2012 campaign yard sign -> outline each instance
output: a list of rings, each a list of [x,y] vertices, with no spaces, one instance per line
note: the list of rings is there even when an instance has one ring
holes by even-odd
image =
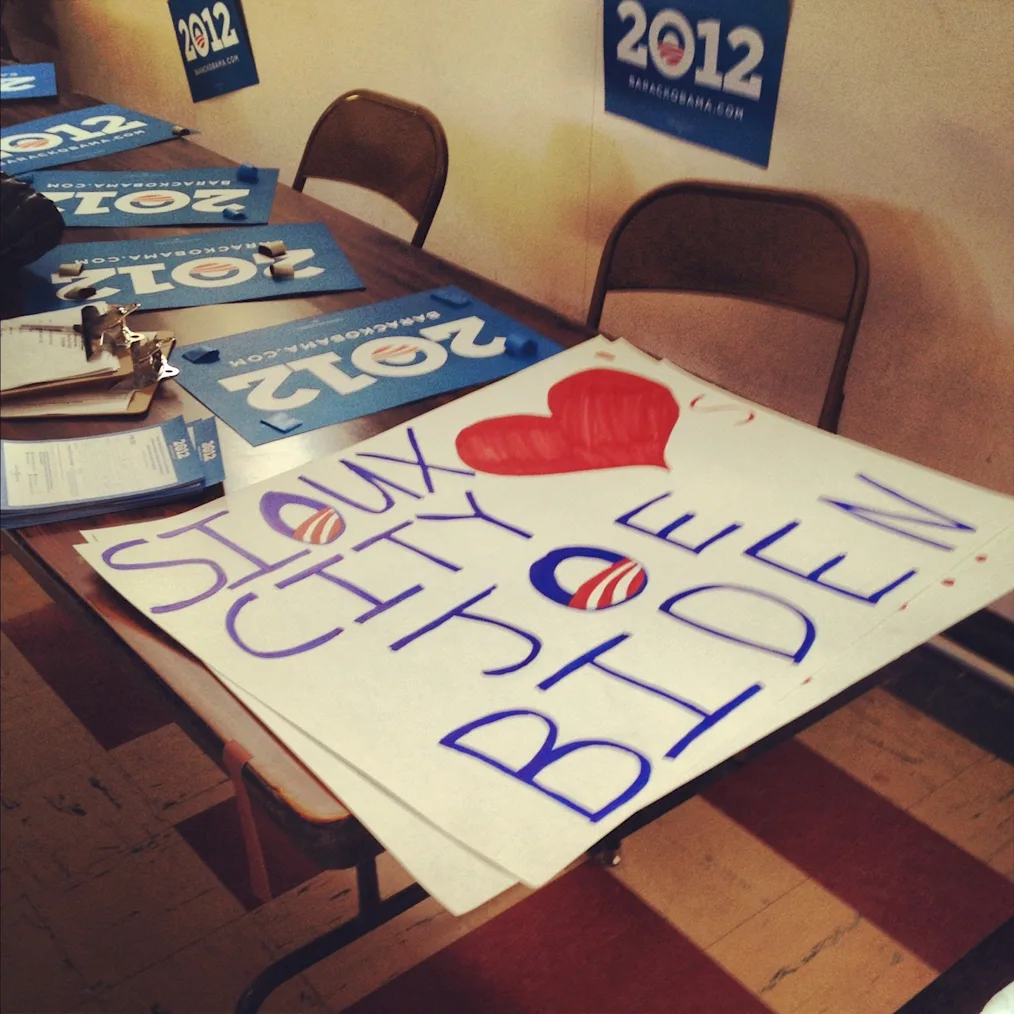
[[[169,8],[193,101],[197,102],[253,85],[259,81],[240,0],[169,0]]]
[[[138,240],[61,245],[22,270],[21,279],[25,314],[57,309],[82,301],[74,290],[94,289],[85,299],[140,302],[144,310],[163,309],[357,289],[365,287],[323,223],[310,224],[263,226],[174,237],[155,237]],[[275,258],[258,253],[258,245],[281,240],[288,247],[284,258],[293,269],[292,277],[276,278],[269,269]],[[72,277],[61,276],[59,270],[61,263],[83,262],[82,274]]]
[[[295,433],[301,433],[441,393],[499,379],[560,351],[560,346],[455,287],[450,287],[236,335],[207,344],[207,349],[218,351],[218,359],[191,361],[185,349],[175,349],[171,360],[181,371],[176,380],[251,444],[257,445]]]
[[[0,98],[5,100],[10,99],[51,97],[57,94],[55,68],[52,63],[40,63],[36,64],[15,64],[0,68]]]
[[[603,25],[606,110],[690,142],[721,151],[764,167],[768,165],[789,17],[789,0],[681,0],[678,7],[663,0],[605,0]]]
[[[268,222],[278,177],[277,169],[258,169],[256,182],[240,179],[238,168],[199,168],[182,170],[124,172],[49,171],[32,174],[31,182],[35,189],[57,204],[67,225],[75,227],[117,227],[237,224],[236,215],[248,224],[262,224]]]
[[[12,176],[39,168],[67,164],[148,145],[174,137],[173,124],[114,104],[108,104],[68,112],[0,129],[0,168]]]

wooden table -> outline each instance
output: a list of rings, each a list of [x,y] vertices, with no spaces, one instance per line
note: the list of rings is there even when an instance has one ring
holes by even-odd
[[[75,551],[82,522],[69,522],[21,529],[8,535],[10,548],[53,597],[86,615],[143,663],[178,706],[181,723],[213,756],[220,757],[223,743],[238,739],[253,755],[244,775],[272,815],[322,864],[340,868],[356,865],[372,840],[343,806],[236,700],[208,670],[113,593]],[[273,224],[322,221],[327,225],[367,287],[364,291],[143,313],[143,309],[130,318],[135,329],[172,329],[181,345],[376,302],[452,283],[562,344],[571,345],[588,336],[586,330],[551,311],[279,183],[270,220]],[[437,407],[454,395],[429,399],[253,448],[225,426],[220,428],[227,491],[232,492],[346,447]],[[39,420],[3,422],[2,437],[44,439],[116,431],[182,415],[192,418],[208,411],[175,382],[163,383],[146,420]],[[189,138],[182,138],[73,164],[70,169],[156,170],[236,165]],[[94,104],[85,98],[57,102],[3,103],[3,126]],[[87,519],[85,526],[108,526],[171,515],[201,501],[197,499],[184,503]],[[152,237],[152,228],[71,229],[65,231],[64,243]],[[160,229],[159,234],[180,235],[208,230],[206,225]],[[19,311],[9,296],[3,314],[6,318]]]
[[[224,744],[237,740],[253,755],[243,772],[244,782],[281,827],[313,858],[326,867],[357,869],[360,915],[276,963],[255,980],[236,1010],[252,1012],[277,985],[427,896],[416,884],[381,902],[373,860],[382,848],[332,794],[198,661],[117,596],[76,552],[82,521],[22,528],[4,535],[10,550],[55,599],[90,620],[95,630],[123,650],[144,678],[168,697],[181,726],[212,756],[220,761]],[[271,223],[325,222],[367,287],[364,291],[136,314],[131,319],[135,329],[171,329],[182,345],[380,301],[452,283],[566,347],[586,339],[592,332],[540,305],[280,184],[274,201]],[[459,391],[253,448],[225,426],[220,428],[227,491],[234,491],[348,446],[419,415],[463,393]],[[614,862],[621,839],[700,791],[703,787],[868,689],[875,675],[701,777],[648,806],[607,836],[598,853],[605,862]],[[104,433],[174,417],[204,415],[207,411],[175,382],[163,382],[148,417],[142,421],[37,420],[3,422],[2,437],[43,439]],[[236,165],[190,139],[182,138],[74,164],[71,168],[141,170],[220,167]],[[96,103],[75,96],[54,102],[3,103],[4,127]],[[111,526],[172,515],[201,501],[88,518],[87,526]],[[64,243],[150,237],[150,228],[67,229]],[[2,304],[4,318],[20,312],[10,291]],[[163,228],[166,235],[185,235],[209,228]]]

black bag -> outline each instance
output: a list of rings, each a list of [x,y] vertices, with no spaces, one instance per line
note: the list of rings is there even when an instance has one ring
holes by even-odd
[[[59,243],[65,223],[55,203],[36,191],[28,184],[0,172],[0,271],[6,283],[18,269],[36,260]]]

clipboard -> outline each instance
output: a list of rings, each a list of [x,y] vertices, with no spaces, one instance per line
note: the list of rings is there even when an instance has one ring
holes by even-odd
[[[81,335],[88,357],[97,347],[112,352],[119,362],[116,372],[30,384],[0,393],[0,418],[36,418],[102,416],[142,416],[147,413],[160,381],[179,372],[167,362],[176,339],[173,332],[135,332],[126,326],[126,318],[139,304],[115,306],[102,315],[91,306],[83,308],[81,325],[71,328]]]

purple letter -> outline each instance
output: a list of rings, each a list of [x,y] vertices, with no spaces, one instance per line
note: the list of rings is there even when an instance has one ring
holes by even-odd
[[[149,544],[147,539],[137,539],[110,547],[102,553],[102,560],[112,569],[124,571],[141,570],[151,570],[195,564],[208,566],[215,576],[214,583],[205,591],[189,599],[174,603],[154,606],[150,611],[154,614],[168,613],[186,608],[212,596],[225,586],[228,579],[223,569],[214,560],[199,558],[143,563],[115,563],[112,558],[121,551],[139,545]]]
[[[389,645],[391,651],[398,651],[422,636],[436,629],[452,619],[457,618],[471,620],[502,628],[526,640],[531,647],[523,661],[501,668],[482,670],[483,675],[496,676],[504,675],[520,670],[529,664],[538,654],[541,648],[541,641],[534,635],[522,629],[498,619],[469,611],[469,608],[489,595],[495,590],[497,585],[493,585],[416,630]]]

